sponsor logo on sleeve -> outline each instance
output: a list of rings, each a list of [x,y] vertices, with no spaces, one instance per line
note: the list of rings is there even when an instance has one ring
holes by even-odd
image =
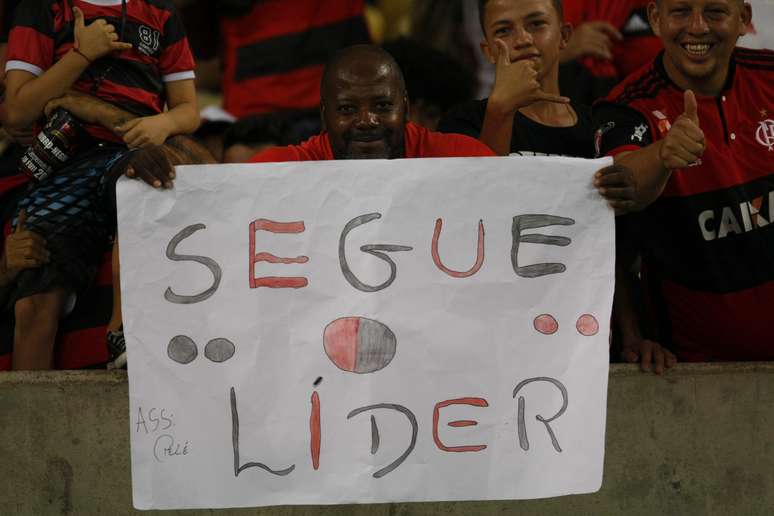
[[[634,132],[631,137],[631,141],[636,141],[641,143],[646,132],[647,134],[648,128],[646,124],[642,123],[635,128]]]
[[[671,124],[666,114],[660,110],[655,110],[651,112],[657,120],[657,128],[661,137],[664,137],[668,133],[671,128]]]
[[[615,127],[615,122],[610,121],[604,124],[597,129],[595,133],[594,142],[596,154],[595,155],[600,158],[601,151],[601,147],[602,139],[603,135]]]

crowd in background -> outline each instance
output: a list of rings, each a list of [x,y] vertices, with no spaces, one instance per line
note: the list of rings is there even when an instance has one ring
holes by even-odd
[[[480,2],[472,0],[184,0],[143,2],[176,5],[195,64],[195,83],[200,123],[192,136],[208,150],[217,163],[247,162],[270,146],[298,145],[322,131],[320,111],[320,84],[325,63],[340,49],[369,42],[381,46],[395,59],[403,75],[410,102],[409,121],[432,131],[469,134],[483,141],[498,154],[566,154],[590,158],[600,153],[598,126],[592,119],[590,106],[603,99],[627,77],[653,62],[663,49],[662,41],[652,30],[648,17],[648,0],[563,0],[563,18],[574,28],[558,51],[558,90],[553,99],[565,106],[582,133],[559,138],[566,142],[578,141],[583,150],[546,151],[540,146],[557,133],[542,134],[538,126],[524,136],[509,133],[514,120],[508,119],[508,135],[500,151],[496,137],[486,140],[487,120],[485,116],[499,90],[495,77],[504,75],[497,50],[483,44]],[[67,298],[59,304],[67,308],[57,325],[52,368],[104,367],[114,356],[105,340],[121,338],[120,313],[115,286],[117,279],[116,237],[104,241],[101,263],[91,272],[88,288],[79,288],[73,307]],[[19,170],[19,160],[41,125],[37,122],[23,128],[7,123],[7,105],[0,103],[0,217],[6,237],[20,230],[19,209],[31,188]],[[774,48],[774,4],[764,0],[752,1],[753,19],[739,45],[752,48]],[[5,292],[0,298],[0,369],[10,369],[18,315],[13,308],[14,298]],[[664,343],[651,351],[672,356],[659,362],[658,371],[674,362],[667,339],[653,332],[645,318],[635,323],[641,330],[640,338]],[[14,10],[20,2],[4,0],[0,17],[2,42],[6,42],[14,27]],[[665,302],[646,289],[646,293],[629,291],[624,294],[632,299],[625,309],[638,311],[645,305]],[[621,330],[627,325],[613,323],[612,360],[629,359]],[[161,59],[157,65],[167,75],[188,72],[179,62],[187,53],[178,54],[178,69]],[[6,43],[0,43],[0,75],[5,69]],[[531,124],[527,108],[514,115]],[[62,3],[55,0],[23,0],[47,5]],[[167,131],[166,137],[192,132],[181,127],[180,131]],[[774,357],[774,350],[748,358]],[[774,307],[774,299],[763,298],[764,306]],[[722,358],[698,354],[696,360]],[[137,140],[129,147],[148,148]],[[116,123],[131,124],[116,114]],[[94,64],[86,52],[84,64]],[[774,58],[767,56],[762,62],[768,65]],[[655,358],[647,356],[648,367]],[[643,359],[641,351],[633,360]]]

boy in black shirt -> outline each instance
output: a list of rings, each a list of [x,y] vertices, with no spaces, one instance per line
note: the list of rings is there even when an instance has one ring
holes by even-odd
[[[511,153],[564,155],[590,158],[594,156],[593,129],[590,107],[571,105],[568,98],[560,96],[558,79],[559,53],[566,46],[572,28],[564,22],[560,0],[531,0],[527,2],[511,0],[479,0],[479,11],[484,37],[480,47],[487,59],[496,66],[495,84],[489,98],[465,103],[450,110],[439,123],[439,131],[466,134],[480,139],[501,156]]]

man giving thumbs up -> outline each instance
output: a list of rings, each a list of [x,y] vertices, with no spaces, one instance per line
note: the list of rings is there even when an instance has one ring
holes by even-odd
[[[625,357],[666,357],[666,353],[652,352],[654,341],[672,350],[682,361],[737,360],[774,360],[774,346],[769,319],[774,300],[774,114],[774,53],[767,50],[752,50],[736,47],[737,39],[746,32],[752,17],[750,5],[741,0],[659,0],[648,5],[650,25],[665,47],[651,65],[630,76],[595,108],[598,153],[616,156],[616,162],[631,170],[637,181],[638,207],[644,210],[619,221],[619,247],[641,254],[643,279],[652,321],[639,325],[634,317],[621,324]],[[619,289],[616,300],[629,299],[637,305],[636,298]],[[618,305],[619,316],[628,309]],[[657,371],[664,366],[654,359]]]
[[[659,150],[659,156],[664,167],[669,170],[686,167],[698,163],[705,149],[704,133],[701,131],[696,98],[692,90],[686,90],[684,94],[684,111],[677,119],[661,144]]]

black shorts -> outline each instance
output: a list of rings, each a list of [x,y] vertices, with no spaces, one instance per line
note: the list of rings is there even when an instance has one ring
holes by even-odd
[[[22,271],[18,276],[6,300],[12,305],[19,299],[58,288],[77,293],[82,291],[92,283],[103,255],[109,248],[116,226],[115,203],[115,175],[109,173],[128,152],[124,146],[101,144],[80,154],[55,175],[39,183],[32,185],[26,195],[19,201],[18,212],[24,210],[26,214],[25,229],[33,231],[45,238],[50,255],[50,262],[43,266]],[[18,218],[14,218],[13,225],[15,229]]]

